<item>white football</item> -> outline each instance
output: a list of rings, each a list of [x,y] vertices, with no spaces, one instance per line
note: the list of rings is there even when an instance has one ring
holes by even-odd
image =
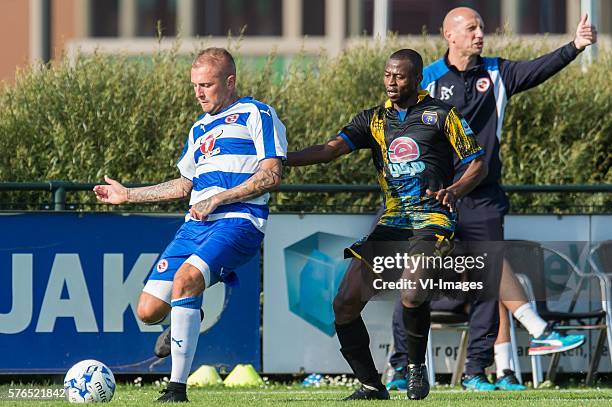
[[[69,402],[76,403],[109,402],[112,398],[114,394],[116,386],[115,380],[112,371],[104,364],[95,360],[85,360],[79,362],[69,369],[64,379],[64,385],[66,397]]]

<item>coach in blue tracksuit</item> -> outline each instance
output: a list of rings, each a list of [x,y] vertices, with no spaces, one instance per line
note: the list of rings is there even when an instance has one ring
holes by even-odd
[[[450,11],[445,18],[443,25],[444,36],[448,44],[448,50],[444,56],[424,69],[421,87],[429,91],[430,95],[456,107],[476,134],[478,142],[485,150],[488,175],[479,186],[458,202],[457,238],[464,241],[503,241],[503,221],[508,209],[508,200],[500,185],[501,172],[500,149],[500,138],[506,104],[510,97],[540,84],[568,65],[586,47],[596,42],[596,29],[587,23],[587,15],[579,22],[574,40],[550,53],[530,61],[511,61],[497,57],[481,57],[484,43],[484,25],[481,17],[476,11],[466,7],[459,7]],[[464,387],[477,390],[488,390],[496,388],[484,377],[484,369],[493,363],[493,347],[497,337],[499,322],[498,302],[493,300],[472,302],[470,309],[470,324],[468,354],[463,382]],[[400,312],[395,312],[393,321],[395,343],[399,345],[391,359],[392,364],[399,374],[406,364],[405,351],[402,346],[405,333]],[[460,178],[464,170],[456,158],[455,167],[455,179]]]

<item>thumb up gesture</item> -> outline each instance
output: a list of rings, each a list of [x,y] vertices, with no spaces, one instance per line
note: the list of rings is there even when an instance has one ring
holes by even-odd
[[[577,49],[581,51],[587,47],[597,42],[597,32],[595,26],[591,25],[587,23],[588,15],[589,14],[585,14],[580,20],[577,27],[575,36],[574,43]]]

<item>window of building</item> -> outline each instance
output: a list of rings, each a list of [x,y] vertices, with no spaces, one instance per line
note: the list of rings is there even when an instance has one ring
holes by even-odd
[[[306,0],[302,2],[302,29],[304,35],[315,36],[321,36],[325,35],[325,15],[326,0]]]
[[[444,17],[451,9],[461,6],[472,7],[480,13],[485,23],[485,32],[492,33],[499,29],[501,25],[501,0],[431,0],[427,1],[417,0],[389,0],[389,30],[402,35],[419,35],[425,32],[436,36],[440,31]],[[372,35],[373,29],[374,0],[346,0],[347,6],[347,35],[351,36],[360,35]]]
[[[136,23],[136,36],[157,36],[158,28],[158,21],[160,22],[162,35],[167,36],[176,36],[176,30],[177,0],[137,0]]]
[[[522,0],[519,4],[518,16],[519,26],[517,30],[519,34],[566,33],[566,3],[555,0]]]
[[[238,35],[244,28],[244,34],[248,36],[282,36],[282,0],[200,0],[195,3],[196,8],[195,33],[202,36],[212,35],[217,36],[226,36],[230,31],[232,35]]]
[[[389,22],[390,30],[401,35],[411,34],[418,35],[424,32],[434,35],[441,33],[442,22],[446,14],[455,7],[464,6],[470,7],[478,11],[482,18],[485,24],[485,32],[490,33],[495,32],[501,25],[501,7],[500,0],[473,0],[469,1],[461,0],[433,0],[425,2],[418,0],[392,0],[390,3],[390,11]]]
[[[90,35],[93,37],[117,37],[119,32],[119,0],[90,0]]]
[[[347,13],[346,22],[347,20],[346,29],[347,27],[346,33],[348,37],[355,36],[372,35],[373,29],[373,12],[374,8],[373,4],[373,0],[346,0],[346,7]]]

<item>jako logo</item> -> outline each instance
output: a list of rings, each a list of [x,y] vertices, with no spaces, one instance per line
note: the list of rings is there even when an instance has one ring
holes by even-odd
[[[125,320],[131,318],[135,319],[140,332],[162,332],[161,325],[146,325],[137,319],[136,312],[138,299],[150,271],[158,257],[158,253],[132,253],[128,256],[133,263],[128,264],[123,253],[104,253],[100,260],[101,274],[98,269],[84,271],[79,253],[56,253],[50,257],[47,253],[36,258],[33,253],[9,253],[12,259],[12,271],[3,269],[0,276],[3,285],[10,281],[8,295],[0,295],[0,335],[20,333],[27,330],[37,333],[54,333],[69,341],[75,333],[124,332],[133,332],[134,328],[124,327]],[[200,332],[204,332],[217,323],[225,307],[226,301],[225,285],[217,284],[207,289],[203,307],[207,312],[205,319],[201,325]],[[74,325],[55,328],[58,319],[71,319]],[[99,296],[96,301],[91,298],[89,292],[97,291]],[[6,264],[5,253],[0,253],[1,265]],[[84,261],[91,264],[92,256]],[[35,285],[44,291],[34,289]]]
[[[392,163],[400,163],[413,161],[419,158],[420,152],[418,145],[412,138],[408,137],[399,137],[394,140],[391,144],[388,149],[388,154],[389,158]]]

